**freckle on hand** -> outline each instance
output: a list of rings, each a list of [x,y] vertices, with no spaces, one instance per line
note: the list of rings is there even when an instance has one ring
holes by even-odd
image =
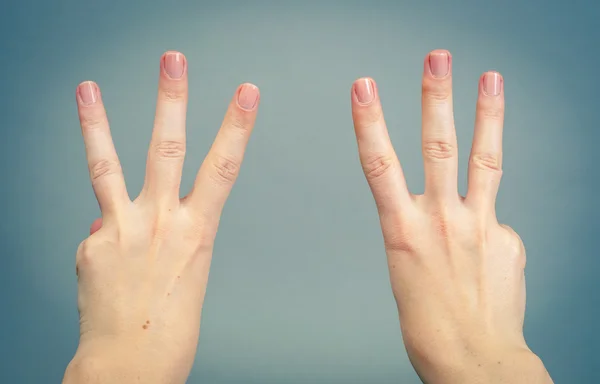
[[[148,329],[148,326],[149,325],[145,324],[141,327],[144,329]]]

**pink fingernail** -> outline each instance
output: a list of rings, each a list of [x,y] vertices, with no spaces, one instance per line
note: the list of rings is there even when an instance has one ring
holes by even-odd
[[[245,110],[250,111],[254,109],[257,103],[259,95],[259,91],[257,87],[251,84],[244,84],[240,89],[237,100],[238,104],[241,108]]]
[[[167,52],[164,57],[164,68],[166,73],[170,78],[177,79],[181,78],[183,76],[185,68],[185,59],[184,55],[178,52]]]
[[[360,79],[356,81],[354,85],[354,89],[358,102],[362,104],[366,105],[372,102],[375,98],[374,87],[372,80],[367,78],[363,78],[365,79]]]
[[[429,61],[430,71],[434,78],[443,78],[448,74],[449,70],[449,56],[447,52],[432,52],[429,56]]]
[[[489,72],[484,75],[483,82],[483,91],[486,95],[493,96],[497,96],[501,93],[502,87],[502,79],[499,73],[495,72]]]
[[[98,99],[98,89],[95,83],[90,81],[82,82],[78,87],[78,92],[80,100],[83,105],[91,105],[95,103]]]

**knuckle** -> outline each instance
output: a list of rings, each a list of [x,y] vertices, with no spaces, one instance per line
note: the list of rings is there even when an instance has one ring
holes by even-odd
[[[159,159],[182,159],[185,155],[185,143],[178,141],[164,141],[157,143],[154,149],[156,154]]]
[[[431,216],[434,229],[441,237],[443,239],[448,241],[451,237],[451,224],[452,224],[450,219],[449,214],[446,210],[442,209],[438,209],[433,212]]]
[[[363,170],[365,175],[367,179],[371,181],[376,180],[389,173],[393,165],[394,161],[392,157],[388,155],[377,155],[367,159],[363,163]]]
[[[474,167],[478,169],[496,172],[502,172],[500,158],[499,154],[480,152],[478,153],[474,153],[471,157],[471,163]]]
[[[114,160],[103,159],[91,164],[90,169],[90,177],[93,182],[99,180],[99,179],[112,174],[117,174],[121,172],[121,167],[119,162]]]
[[[242,117],[244,116],[234,116],[229,119],[227,126],[231,129],[243,133],[241,134],[246,134],[250,129],[251,127],[249,123]]]
[[[76,255],[76,272],[78,275],[81,268],[88,268],[94,261],[94,246],[89,238],[80,243]]]
[[[518,254],[517,263],[518,264],[520,269],[524,269],[526,268],[527,260],[526,253],[523,247],[523,250]]]
[[[502,121],[504,117],[504,107],[501,105],[484,105],[486,106],[481,106],[481,108],[480,112],[483,118],[487,120]]]
[[[211,250],[213,247],[218,225],[214,220],[190,220],[191,224],[185,232],[184,234],[184,238],[191,241],[191,243],[195,245],[198,251],[202,252]]]
[[[411,241],[411,237],[404,233],[399,231],[392,233],[386,233],[386,236],[384,238],[384,243],[386,251],[393,254],[398,253],[415,254],[415,245],[413,241]]]
[[[169,86],[162,89],[161,93],[162,97],[161,96],[162,100],[169,102],[180,102],[185,101],[186,97],[186,93],[185,88],[172,86]]]
[[[445,141],[437,140],[431,140],[433,141],[428,141],[423,144],[423,152],[425,157],[429,159],[437,160],[441,160],[448,159],[454,157],[456,150],[455,146]]]
[[[91,131],[104,128],[106,125],[106,120],[105,116],[101,113],[95,112],[90,112],[82,114],[80,120],[82,129],[87,131]]]
[[[151,229],[151,235],[154,242],[159,242],[167,239],[170,237],[172,230],[172,224],[170,219],[164,215],[159,215],[152,220]]]
[[[372,108],[367,108],[361,111],[360,110],[359,119],[360,125],[366,130],[371,130],[369,129],[379,124],[383,121],[383,110],[379,107],[370,107]]]
[[[445,80],[440,81],[424,81],[422,87],[423,97],[426,101],[430,101],[434,103],[446,102],[450,99],[451,95],[451,90],[449,86]]]
[[[211,162],[213,170],[211,174],[214,180],[220,183],[230,184],[234,182],[238,175],[240,166],[239,162],[231,158],[224,156],[216,155]]]
[[[509,251],[510,255],[513,255],[515,261],[520,268],[525,268],[526,260],[526,254],[524,244],[521,238],[516,231],[509,226],[501,223],[501,226],[504,230],[506,235],[505,239],[505,243]]]

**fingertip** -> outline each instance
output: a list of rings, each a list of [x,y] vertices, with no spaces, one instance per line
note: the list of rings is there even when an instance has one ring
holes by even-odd
[[[76,91],[76,97],[79,105],[86,106],[92,105],[98,102],[100,98],[100,91],[98,85],[93,81],[88,80],[82,82],[77,86]]]
[[[161,57],[164,58],[169,55],[177,55],[183,57],[185,60],[185,56],[182,52],[175,50],[166,50]]]
[[[184,54],[178,51],[166,51],[161,58],[161,67],[164,74],[169,78],[175,80],[183,78],[187,71],[187,60]]]
[[[450,58],[451,57],[451,53],[449,50],[440,48],[441,49],[435,49],[430,51],[426,57],[427,61],[432,55],[439,55],[446,56]]]
[[[435,49],[428,54],[425,58],[424,63],[424,69],[427,76],[437,79],[441,79],[445,78],[451,74],[452,55],[448,50],[442,49]]]
[[[238,88],[236,95],[236,102],[239,108],[247,112],[254,111],[257,107],[259,103],[260,99],[260,92],[259,88],[255,85],[251,83],[242,83]]]
[[[97,87],[97,83],[95,81],[91,80],[86,80],[79,83],[76,89],[78,90],[82,87],[89,86],[87,87],[92,86]]]
[[[357,104],[361,106],[367,106],[372,104],[376,100],[377,96],[377,87],[376,83],[373,78],[367,77],[363,77],[354,81],[351,92],[352,94],[353,101]]]
[[[504,81],[503,77],[499,72],[495,71],[487,71],[481,75],[480,80],[480,93],[484,96],[493,96],[491,97],[499,96],[503,91]]]
[[[90,235],[92,235],[99,230],[102,226],[102,218],[97,218],[92,224],[90,228]]]

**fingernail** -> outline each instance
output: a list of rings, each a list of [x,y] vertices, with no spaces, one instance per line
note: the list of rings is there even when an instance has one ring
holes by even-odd
[[[499,73],[493,72],[489,72],[484,75],[483,82],[483,90],[486,95],[493,96],[497,96],[501,93],[502,85],[502,79]]]
[[[354,89],[358,102],[365,105],[370,103],[374,100],[375,96],[374,91],[374,87],[372,81],[369,79],[360,79],[355,82]]]
[[[429,58],[429,63],[431,74],[436,78],[443,78],[448,74],[449,70],[449,55],[445,52],[436,52],[434,53],[430,53]]]
[[[251,84],[244,84],[241,88],[238,94],[238,98],[237,100],[238,104],[241,108],[245,110],[250,111],[254,109],[257,103],[259,95],[259,91],[257,87]]]
[[[184,73],[185,65],[185,59],[182,53],[176,52],[169,52],[165,54],[164,61],[164,68],[166,73],[170,78],[174,79],[178,79],[182,77]]]
[[[81,83],[78,87],[78,92],[82,105],[90,105],[95,103],[98,99],[98,90],[96,84],[92,82],[89,81]]]

